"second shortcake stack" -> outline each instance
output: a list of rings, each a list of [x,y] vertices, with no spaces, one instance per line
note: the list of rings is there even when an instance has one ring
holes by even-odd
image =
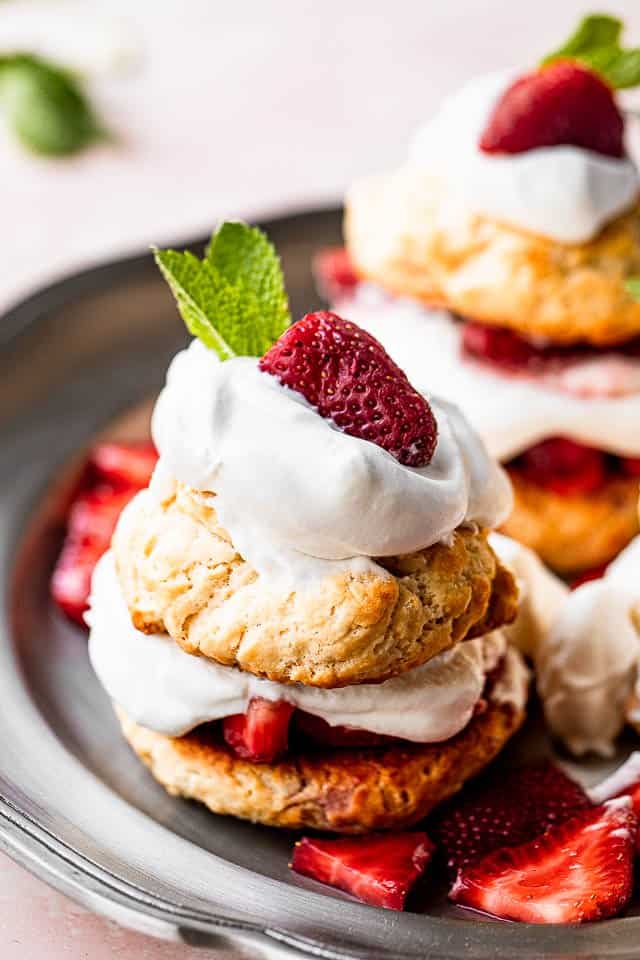
[[[520,76],[494,74],[474,80],[450,98],[414,139],[409,160],[398,172],[356,183],[347,200],[346,233],[348,251],[359,281],[341,294],[335,308],[376,335],[419,388],[425,387],[458,403],[497,458],[506,465],[515,490],[515,509],[504,530],[533,548],[554,568],[566,574],[608,563],[637,532],[636,498],[640,473],[640,306],[626,285],[640,270],[639,176],[625,146],[625,122],[608,81],[621,82],[617,73],[607,78],[575,60],[560,59]],[[561,56],[580,55],[579,41],[596,33],[583,27]],[[621,25],[609,18],[596,18],[618,37]]]

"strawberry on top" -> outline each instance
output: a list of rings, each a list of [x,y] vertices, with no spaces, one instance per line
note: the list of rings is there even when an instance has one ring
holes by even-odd
[[[487,153],[519,153],[537,148],[564,145],[573,145],[607,156],[621,158],[624,154],[623,134],[624,122],[611,89],[597,73],[574,61],[560,61],[540,68],[516,80],[504,93],[495,106],[480,140],[480,148]]]
[[[309,314],[289,328],[259,362],[261,369],[273,375],[284,385],[301,393],[320,415],[330,420],[345,433],[374,443],[388,451],[405,466],[425,467],[432,459],[437,444],[437,425],[428,402],[410,383],[403,371],[394,363],[379,342],[366,331],[330,312],[321,311]]]

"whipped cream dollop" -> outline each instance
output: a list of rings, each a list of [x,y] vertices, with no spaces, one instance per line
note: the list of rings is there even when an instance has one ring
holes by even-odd
[[[559,394],[543,381],[495,372],[490,367],[462,357],[461,326],[444,311],[428,309],[407,298],[391,298],[373,284],[361,284],[352,297],[336,305],[337,311],[374,335],[419,390],[445,397],[456,404],[482,438],[490,453],[502,462],[508,461],[529,447],[551,436],[563,436],[610,453],[625,456],[640,456],[640,394],[606,396]]]
[[[244,712],[253,697],[284,700],[334,726],[349,726],[425,744],[449,739],[467,725],[481,697],[487,675],[505,657],[505,666],[496,689],[495,698],[522,707],[527,695],[528,671],[517,655],[506,649],[506,639],[500,631],[460,644],[418,668],[380,684],[363,684],[328,690],[300,685],[281,685],[186,653],[168,635],[145,635],[133,627],[116,574],[113,555],[109,552],[100,560],[94,573],[88,620],[90,627],[89,652],[94,671],[112,699],[137,723],[170,736],[181,736],[200,724]]]
[[[174,358],[153,415],[152,433],[160,455],[159,476],[168,474],[198,490],[216,493],[216,510],[239,552],[263,575],[304,568],[328,561],[368,562],[368,558],[410,553],[447,538],[456,527],[465,522],[494,527],[508,514],[512,503],[509,482],[458,411],[445,402],[429,397],[438,425],[438,442],[432,461],[422,469],[404,466],[381,447],[345,434],[323,418],[298,393],[282,386],[276,378],[259,370],[256,358],[238,357],[223,363],[197,339]]]
[[[592,239],[605,224],[632,206],[640,191],[640,177],[630,159],[608,157],[582,148],[565,145],[534,149],[518,154],[487,154],[479,149],[479,141],[497,101],[516,78],[515,74],[493,73],[475,79],[444,101],[435,116],[416,133],[410,148],[410,164],[425,169],[446,180],[456,201],[494,219],[565,244],[578,244]]]
[[[492,545],[503,561],[514,569],[522,592],[522,610],[508,637],[533,659],[537,686],[549,726],[574,754],[596,753],[606,757],[612,754],[615,740],[629,718],[626,707],[637,680],[640,655],[640,638],[632,618],[632,612],[640,598],[640,537],[636,538],[608,568],[603,579],[585,583],[573,591],[545,569],[532,551],[509,538],[493,535]],[[535,628],[518,635],[518,624],[522,617],[526,623],[535,622]]]

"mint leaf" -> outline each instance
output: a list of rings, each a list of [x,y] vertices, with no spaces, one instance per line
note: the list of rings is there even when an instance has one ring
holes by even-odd
[[[0,105],[4,108],[9,125],[22,144],[33,152],[44,155],[67,155],[78,151],[104,135],[89,103],[75,77],[69,72],[47,61],[28,54],[14,54],[0,58]]]
[[[625,288],[628,293],[636,300],[640,300],[640,277],[634,277],[627,280],[625,284]]]
[[[270,345],[277,340],[290,323],[290,315],[281,266],[275,250],[265,234],[257,228],[252,228],[241,222],[224,222],[212,237],[206,251],[206,261],[217,269],[224,280],[232,286],[242,285],[245,301],[253,303],[263,316],[264,333],[271,340]],[[259,355],[265,352],[264,348]]]
[[[543,59],[543,64],[558,59],[567,58],[571,59],[584,53],[588,53],[600,47],[609,47],[617,45],[623,28],[622,22],[617,18],[606,15],[595,14],[587,16],[581,21],[575,31],[563,45]]]
[[[540,61],[544,64],[563,59],[575,59],[601,74],[614,89],[621,89],[640,85],[640,48],[623,49],[620,42],[623,26],[622,21],[617,18],[603,14],[594,14],[584,18],[575,31],[562,46]]]
[[[154,251],[156,261],[173,293],[182,316],[189,331],[217,353],[222,361],[238,355],[261,356],[271,347],[291,322],[279,259],[272,244],[260,230],[238,222],[225,222],[213,235],[202,260],[190,253],[171,250]]]

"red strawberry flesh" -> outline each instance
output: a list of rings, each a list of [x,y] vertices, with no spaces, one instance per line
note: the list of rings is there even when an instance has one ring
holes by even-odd
[[[628,457],[622,457],[620,460],[623,473],[629,477],[640,478],[640,458]]]
[[[390,745],[399,741],[395,738],[360,729],[341,726],[332,726],[320,717],[301,711],[296,711],[295,722],[297,729],[306,737],[321,745],[336,748],[372,747]]]
[[[424,872],[432,856],[434,847],[425,832],[368,835],[355,839],[324,840],[304,837],[295,847],[291,867],[294,871],[346,892],[368,904],[389,909],[402,910],[411,887]]]
[[[328,247],[319,251],[313,262],[313,270],[320,295],[330,304],[351,295],[360,281],[347,250],[343,247]]]
[[[571,817],[578,811],[590,806],[590,801],[581,787],[549,761],[541,764],[514,770],[505,774],[498,772],[482,780],[448,805],[434,820],[430,827],[430,833],[447,858],[447,866],[452,873],[501,847],[521,844],[538,836],[551,826]]]
[[[239,757],[256,762],[271,763],[287,751],[288,743],[289,725],[294,707],[283,701],[272,701],[262,698],[253,698],[250,702],[246,713],[231,716],[224,719],[223,724],[224,739]]]
[[[601,803],[608,800],[626,796],[630,797],[634,811],[640,820],[640,752],[634,751],[628,758],[613,774],[595,787],[590,789],[589,793],[591,800],[595,803]],[[640,832],[637,838],[638,849],[640,852]]]
[[[69,509],[65,541],[52,576],[51,587],[52,598],[69,617],[82,624],[87,607],[92,574],[97,561],[110,546],[111,538],[122,509],[139,490],[147,486],[157,460],[155,448],[149,443],[125,444],[110,442],[96,445],[90,454],[82,487]]]
[[[628,341],[603,348],[582,342],[566,345],[548,343],[542,344],[536,343],[507,328],[466,319],[461,325],[462,351],[465,356],[511,373],[522,373],[541,374],[561,369],[572,363],[591,360],[602,356],[613,354],[625,357],[638,357],[640,353],[640,339],[636,337]]]
[[[93,570],[97,562],[110,546],[111,538],[121,512],[137,491],[134,487],[116,491],[110,487],[102,486],[82,493],[74,502],[69,513],[67,534],[52,576],[51,591],[53,599],[70,618],[83,624],[83,616],[87,608]]]
[[[601,579],[604,575],[607,568],[608,564],[604,564],[597,567],[585,571],[571,581],[570,586],[572,590],[578,589],[581,586],[586,583]]]
[[[587,495],[600,489],[607,480],[607,458],[603,452],[580,444],[567,438],[555,437],[544,441],[528,449],[510,464],[530,482],[565,496]]]
[[[532,841],[519,846],[502,848],[460,870],[449,897],[457,903],[503,919],[537,923],[579,923],[604,919],[617,915],[628,904],[633,888],[634,854],[638,823],[629,798],[621,798],[581,812]]]
[[[375,338],[354,324],[328,312],[323,311],[308,315],[289,328],[260,361],[260,369],[274,376],[284,385],[299,392],[321,415],[347,434],[376,444],[389,452],[404,465],[418,468],[427,465],[433,456],[437,441],[437,425],[428,402],[412,385]]]
[[[619,158],[624,155],[624,120],[618,108],[612,91],[598,74],[584,66],[571,61],[562,61],[541,68],[518,79],[506,90],[495,105],[479,143],[481,150],[488,153],[519,153],[538,148],[565,145],[573,145],[608,156]]]
[[[151,443],[135,444],[108,443],[97,444],[93,450],[88,464],[100,481],[109,483],[115,486],[143,488],[147,486],[159,457],[154,447]]]

